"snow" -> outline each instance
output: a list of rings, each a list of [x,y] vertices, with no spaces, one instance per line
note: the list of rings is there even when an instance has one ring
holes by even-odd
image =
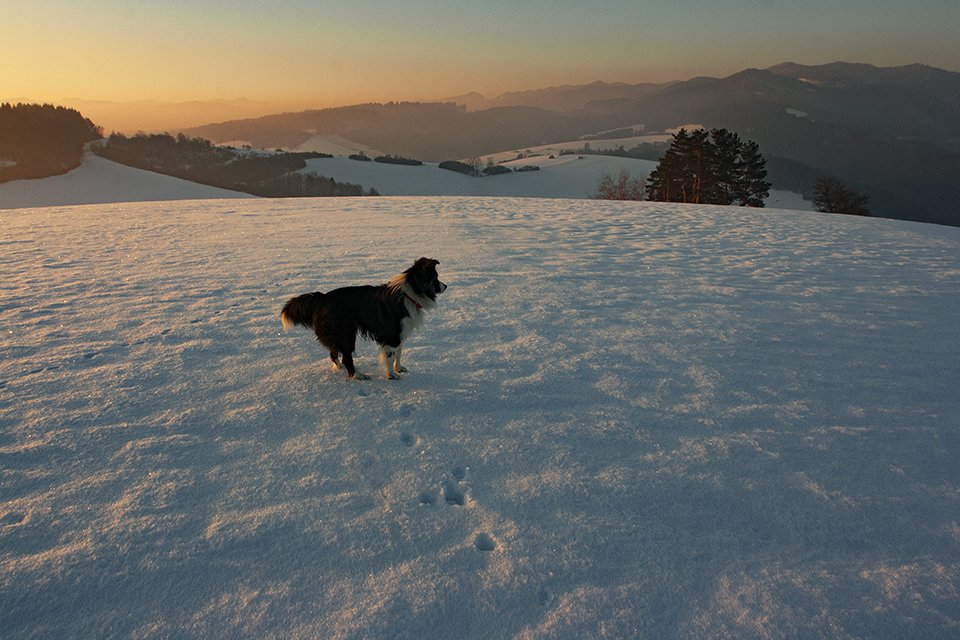
[[[0,184],[0,209],[10,209],[43,206],[196,199],[251,198],[248,194],[208,186],[148,171],[137,169],[113,162],[87,152],[78,168],[62,175],[32,180],[16,180]]]
[[[372,158],[378,156],[385,155],[385,153],[363,144],[354,142],[340,135],[329,134],[317,134],[291,150],[301,152],[318,152],[342,156],[363,153]]]
[[[590,198],[595,194],[600,173],[606,172],[616,176],[622,169],[636,177],[644,177],[657,166],[655,162],[618,157],[567,155],[551,158],[544,156],[504,163],[513,168],[529,165],[539,166],[542,170],[476,178],[441,169],[435,164],[409,166],[351,160],[343,157],[309,159],[305,169],[336,180],[373,188],[384,196],[493,196],[553,198]],[[67,174],[39,180],[19,180],[0,184],[0,209],[100,203],[221,198],[251,198],[248,194],[219,189],[121,165],[87,153],[82,166]],[[771,191],[767,207],[810,210],[811,203],[798,194],[784,191]]]
[[[592,150],[624,148],[628,150],[641,144],[661,143],[671,141],[672,134],[664,133],[662,134],[647,134],[622,138],[600,139],[587,140],[581,139],[569,141],[522,148],[484,155],[483,160],[490,159],[497,163],[503,162],[516,158],[518,154],[526,155],[541,156],[559,155],[564,152],[571,153],[577,153],[582,150],[585,145],[589,145]]]
[[[955,637],[960,624],[960,369],[960,229],[904,222],[784,211],[577,200],[466,197],[192,201],[5,210],[0,213],[0,615],[4,637],[403,638],[611,638]],[[279,308],[291,295],[348,284],[383,282],[421,255],[436,257],[448,289],[403,352],[410,372],[401,380],[349,381],[333,371],[308,331],[281,332]],[[357,367],[376,373],[376,345],[362,343]]]
[[[609,156],[569,154],[555,157],[537,156],[501,163],[513,169],[526,166],[540,166],[540,171],[528,171],[477,178],[442,169],[433,164],[411,166],[359,161],[339,157],[308,160],[306,169],[337,180],[362,185],[365,189],[374,188],[383,196],[469,196],[563,198],[586,199],[595,196],[599,176],[605,172],[615,176],[625,169],[631,176],[643,178],[656,168],[658,162]],[[769,207],[809,210],[812,205],[798,194],[784,191],[771,191],[770,197],[766,202]]]
[[[504,164],[512,168],[528,165],[540,166],[542,170],[482,177],[478,178],[443,169],[433,164],[414,166],[358,161],[345,158],[320,158],[307,161],[307,169],[341,182],[361,184],[365,189],[374,188],[383,196],[418,196],[429,195],[464,196],[571,198],[588,198],[596,193],[598,179],[603,171],[617,173],[623,167],[636,176],[646,175],[656,167],[656,162],[603,156],[588,156],[566,155],[551,159],[546,157],[529,158]]]

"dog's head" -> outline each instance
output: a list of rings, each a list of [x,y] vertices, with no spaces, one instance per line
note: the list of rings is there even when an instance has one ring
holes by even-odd
[[[436,267],[439,263],[438,260],[421,257],[405,273],[407,282],[416,294],[423,296],[431,300],[435,300],[437,295],[446,290],[447,286],[439,280],[438,273]]]

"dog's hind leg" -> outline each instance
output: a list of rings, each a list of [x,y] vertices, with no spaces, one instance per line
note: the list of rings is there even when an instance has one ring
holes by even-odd
[[[369,379],[369,376],[356,371],[353,360],[352,352],[344,351],[342,355],[342,362],[348,373],[348,378],[353,378],[359,380],[365,380]]]
[[[341,365],[339,359],[340,359],[340,355],[339,351],[335,349],[330,349],[330,358],[332,362],[332,366],[335,371],[339,371],[341,369]]]

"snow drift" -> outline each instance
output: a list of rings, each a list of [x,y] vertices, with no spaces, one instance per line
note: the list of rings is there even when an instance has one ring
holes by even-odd
[[[1,211],[0,221],[0,622],[9,637],[489,638],[948,637],[960,628],[960,395],[957,388],[960,357],[960,229],[785,211],[586,201],[464,198],[359,199],[201,201]],[[383,282],[420,255],[436,256],[449,290],[406,348],[403,380],[347,381],[332,371],[309,332],[283,334],[277,313],[289,295],[347,284]],[[376,348],[360,346],[358,364],[374,371]]]

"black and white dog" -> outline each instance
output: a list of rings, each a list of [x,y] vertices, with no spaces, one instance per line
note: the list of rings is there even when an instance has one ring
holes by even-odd
[[[329,349],[334,368],[345,367],[349,378],[365,379],[369,377],[355,370],[353,359],[357,335],[376,341],[380,346],[379,363],[385,377],[395,379],[406,370],[401,364],[402,344],[411,332],[422,323],[425,311],[435,306],[437,296],[448,287],[438,279],[437,260],[421,257],[409,268],[380,286],[366,285],[337,288],[326,293],[318,292],[303,294],[290,299],[282,309],[281,318],[284,329],[299,325],[313,329],[319,341]]]

